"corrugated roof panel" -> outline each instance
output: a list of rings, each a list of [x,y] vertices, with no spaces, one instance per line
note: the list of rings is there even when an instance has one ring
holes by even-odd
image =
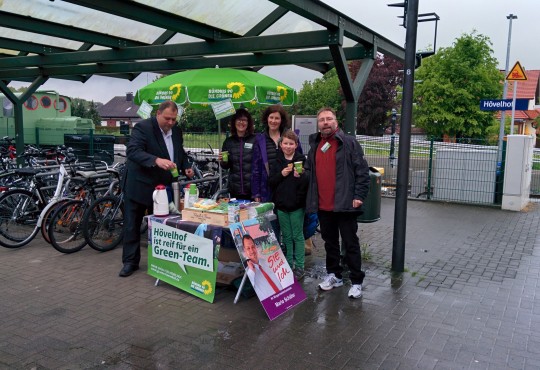
[[[322,26],[293,12],[289,12],[281,18],[260,35],[277,35],[289,33],[304,32],[324,30],[327,29]],[[356,42],[344,36],[343,46],[348,47],[356,45]]]
[[[173,14],[181,16],[224,30],[243,35],[256,25],[270,13],[277,8],[277,5],[265,0],[185,0],[181,1],[175,0],[135,0],[136,2],[167,11]]]
[[[18,53],[20,52],[7,49],[4,49],[0,48],[0,54],[14,55],[12,56],[18,55]]]
[[[322,30],[325,28],[312,21],[300,16],[297,13],[289,12],[281,18],[261,34],[263,35],[276,35],[288,33]]]
[[[188,43],[194,42],[203,41],[202,39],[183,34],[177,33],[165,44],[169,44]]]
[[[81,42],[49,36],[41,34],[23,31],[2,27],[0,27],[0,34],[3,37],[16,40],[36,43],[51,46],[60,47],[68,49],[77,50],[82,44]]]
[[[3,0],[0,4],[0,9],[7,12],[30,17],[64,25],[76,27],[98,32],[102,32],[109,35],[125,38],[151,44],[164,30],[150,25],[91,9],[64,2],[55,1],[31,0]],[[62,46],[57,43],[45,42],[49,45]]]

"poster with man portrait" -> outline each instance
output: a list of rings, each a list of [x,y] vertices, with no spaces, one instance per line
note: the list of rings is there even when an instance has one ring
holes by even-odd
[[[306,295],[301,286],[294,278],[293,272],[286,259],[280,247],[270,222],[263,216],[232,224],[229,227],[247,276],[268,316],[272,320],[294,307],[306,299]]]

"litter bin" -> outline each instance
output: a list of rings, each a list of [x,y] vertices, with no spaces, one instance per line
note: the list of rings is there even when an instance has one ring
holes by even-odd
[[[381,172],[385,170],[373,167],[369,167],[370,185],[369,191],[367,197],[364,202],[362,206],[363,214],[357,217],[357,221],[361,223],[369,223],[377,221],[380,219],[381,200],[381,182],[382,184],[381,176]]]
[[[92,135],[93,141],[90,147],[90,135],[80,135],[64,134],[64,145],[71,147],[75,150],[78,158],[82,161],[87,161],[89,156],[94,156],[95,160],[107,162],[110,166],[114,160],[114,149],[115,137],[112,135]],[[101,151],[107,151],[108,155]]]
[[[123,122],[125,121],[120,121],[120,134],[125,136],[129,135],[130,128],[129,123]]]

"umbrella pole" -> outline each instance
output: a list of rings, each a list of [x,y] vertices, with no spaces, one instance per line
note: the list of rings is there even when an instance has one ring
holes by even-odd
[[[219,178],[219,189],[221,192],[222,188],[222,173],[221,162],[219,161],[218,160]],[[222,139],[221,138],[221,119],[218,119],[218,140]],[[221,148],[218,148],[219,151],[221,151]]]

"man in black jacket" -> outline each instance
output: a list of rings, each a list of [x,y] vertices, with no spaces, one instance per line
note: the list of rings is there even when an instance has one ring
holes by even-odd
[[[367,196],[369,188],[369,169],[362,149],[354,136],[347,135],[339,129],[335,113],[331,108],[322,108],[317,115],[319,133],[311,135],[309,139],[310,148],[306,164],[306,170],[309,174],[309,185],[306,206],[306,212],[318,212],[321,232],[321,236],[325,243],[327,276],[318,287],[323,290],[330,290],[343,285],[342,273],[343,269],[340,263],[340,235],[345,251],[345,261],[349,267],[352,286],[347,294],[351,298],[360,298],[362,294],[362,285],[365,274],[361,269],[361,255],[358,235],[357,217],[360,213],[363,202]]]
[[[152,194],[158,184],[168,185],[172,184],[174,169],[182,169],[188,178],[193,176],[193,171],[189,166],[183,146],[182,132],[177,123],[178,106],[173,101],[167,101],[160,104],[156,116],[137,123],[133,128],[130,140],[127,146],[127,170],[124,180],[124,232],[122,261],[124,266],[118,275],[122,277],[130,276],[134,271],[139,270],[140,254],[140,229],[146,210],[151,215],[153,208]]]

